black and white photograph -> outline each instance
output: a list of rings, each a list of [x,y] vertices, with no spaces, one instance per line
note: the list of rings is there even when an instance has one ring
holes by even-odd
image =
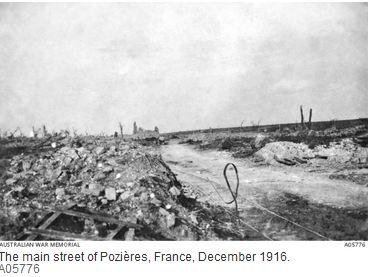
[[[311,3],[175,3],[23,3],[1,2],[0,7],[0,240],[7,241],[368,241],[368,4],[359,2]]]

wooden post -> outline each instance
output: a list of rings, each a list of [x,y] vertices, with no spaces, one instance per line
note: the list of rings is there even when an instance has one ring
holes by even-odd
[[[312,123],[311,124],[312,117],[312,108],[310,108],[309,117],[309,122],[308,126],[311,131]]]

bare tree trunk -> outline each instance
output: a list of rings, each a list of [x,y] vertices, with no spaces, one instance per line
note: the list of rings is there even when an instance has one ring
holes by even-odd
[[[43,137],[46,137],[47,135],[47,130],[45,125],[43,125]]]
[[[302,104],[300,107],[301,121],[301,126],[304,127],[304,118]]]
[[[37,135],[37,131],[33,125],[32,127],[33,133],[33,137],[36,138],[38,134]]]
[[[308,126],[311,131],[312,123],[311,124],[312,117],[312,108],[310,108],[309,117],[309,121]]]
[[[122,126],[121,122],[119,122],[119,126],[122,139],[123,137],[123,124]]]

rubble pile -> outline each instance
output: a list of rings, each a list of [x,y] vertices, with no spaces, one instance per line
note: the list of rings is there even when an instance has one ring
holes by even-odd
[[[211,207],[185,196],[182,187],[173,173],[160,157],[153,151],[153,147],[146,147],[136,141],[119,139],[107,137],[91,137],[71,138],[67,137],[57,142],[49,141],[49,148],[45,151],[26,152],[13,156],[9,161],[9,165],[0,177],[0,239],[14,239],[18,232],[33,225],[35,221],[40,216],[40,212],[49,208],[67,206],[72,203],[88,211],[99,212],[123,221],[136,223],[142,226],[140,230],[134,230],[119,239],[136,240],[182,240],[217,239],[221,236],[218,231],[213,228],[216,214]],[[94,222],[85,220],[84,234],[100,235],[102,226]],[[220,209],[219,213],[227,216],[230,224],[236,221]],[[233,238],[238,238],[239,234],[233,233]]]
[[[254,157],[267,163],[272,164],[277,163],[276,159],[288,159],[292,160],[296,157],[300,159],[309,158],[314,157],[313,151],[306,145],[302,143],[297,143],[281,141],[279,142],[272,142],[267,144],[262,148],[254,154]]]
[[[275,164],[283,160],[295,160],[307,163],[307,161],[316,158],[326,160],[326,165],[340,165],[344,164],[367,165],[368,163],[368,148],[360,146],[353,141],[353,139],[344,139],[338,142],[331,142],[329,146],[321,145],[317,146],[313,149],[310,149],[305,143],[296,143],[283,141],[273,142],[267,144],[253,155],[258,160],[271,164]]]
[[[368,163],[368,148],[357,145],[359,144],[354,143],[352,139],[344,139],[339,142],[331,142],[328,147],[323,145],[317,146],[314,150],[315,153],[322,156],[327,156],[328,161],[336,162],[341,163]]]

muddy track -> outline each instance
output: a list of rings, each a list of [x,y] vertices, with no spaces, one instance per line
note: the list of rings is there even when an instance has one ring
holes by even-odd
[[[228,153],[215,151],[199,151],[188,145],[181,145],[175,141],[162,147],[163,158],[177,175],[178,179],[195,193],[199,200],[226,207],[230,209],[234,207],[225,204],[231,197],[222,175],[222,171],[225,164],[231,162],[235,163],[239,171],[240,181],[239,199],[240,217],[247,224],[255,228],[265,236],[275,240],[327,240],[367,239],[367,188],[342,180],[333,180],[323,173],[310,172],[302,168],[260,166],[252,165],[242,160],[231,157]],[[232,174],[232,183],[234,184],[234,174]]]

